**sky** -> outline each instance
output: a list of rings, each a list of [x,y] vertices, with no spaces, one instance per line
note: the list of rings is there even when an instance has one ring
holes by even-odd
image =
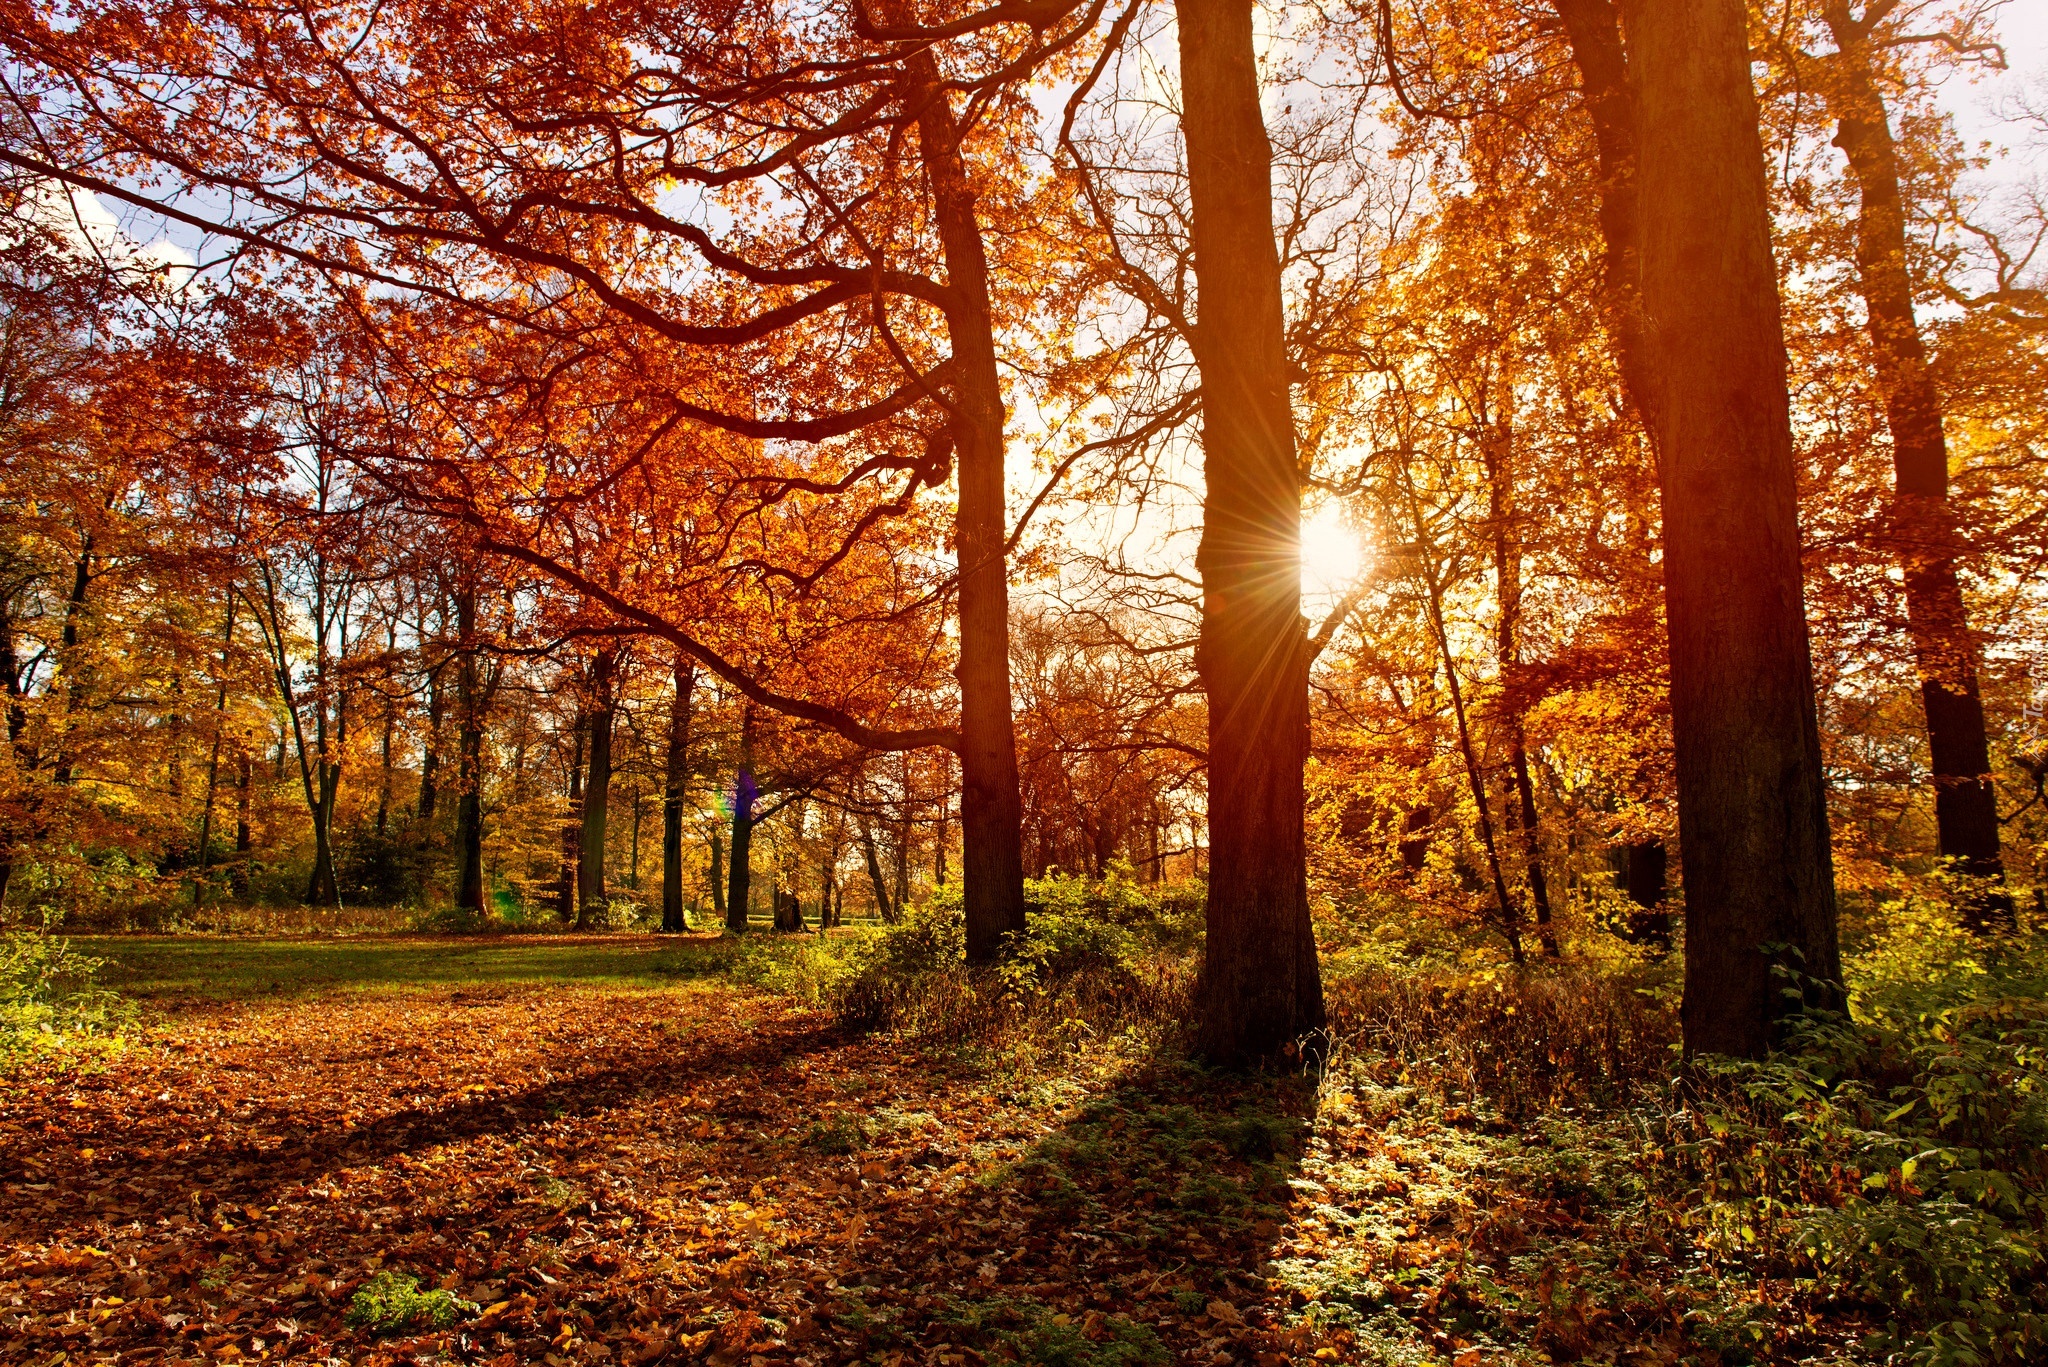
[[[1943,103],[1967,142],[1989,142],[1999,146],[2013,142],[2012,130],[2001,123],[1997,110],[2027,87],[2048,88],[2048,0],[2008,0],[1999,13],[1998,25],[2007,53],[2008,69],[2003,73],[1992,73],[1973,81],[1954,81],[1943,92]],[[2045,152],[2010,148],[1992,174],[1999,180],[2023,179]]]

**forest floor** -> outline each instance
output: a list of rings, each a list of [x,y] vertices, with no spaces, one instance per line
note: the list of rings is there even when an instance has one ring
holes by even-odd
[[[1511,1192],[1492,1169],[1509,1137],[1394,1088],[1320,1093],[1300,1079],[1223,1077],[1113,1039],[1042,1056],[1031,1066],[847,1032],[816,1010],[720,977],[717,940],[614,936],[544,940],[109,940],[87,944],[145,1013],[129,1047],[93,1064],[0,1077],[0,1362],[208,1361],[810,1364],[948,1367],[1011,1360],[1070,1367],[1376,1362],[1476,1364],[1581,1356],[1633,1363],[1677,1360],[1676,1314],[1650,1283],[1639,1320],[1607,1308],[1602,1333],[1560,1267],[1612,1265],[1611,1238],[1561,1196]],[[1542,1230],[1542,1258],[1512,1256]]]

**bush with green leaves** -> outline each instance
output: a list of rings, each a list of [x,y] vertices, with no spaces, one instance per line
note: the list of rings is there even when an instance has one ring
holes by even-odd
[[[370,1335],[392,1335],[451,1327],[462,1315],[478,1310],[477,1303],[461,1299],[446,1290],[420,1291],[417,1277],[394,1271],[381,1271],[356,1290],[344,1318],[345,1326]]]
[[[41,1048],[107,1041],[118,1037],[133,1018],[132,1007],[113,992],[94,982],[103,961],[76,952],[67,940],[44,933],[16,929],[0,937],[0,1056],[21,1054]]]
[[[1027,881],[1027,926],[992,972],[974,972],[965,968],[965,929],[958,887],[946,888],[912,908],[900,924],[872,932],[855,950],[829,997],[843,1020],[862,1028],[896,1028],[959,1039],[991,1037],[1021,1023],[1051,1024],[1070,1033],[1120,1028],[1135,1021],[1164,1022],[1182,1020],[1200,940],[1204,901],[1199,885],[1146,885],[1119,867],[1100,880],[1055,875]]]
[[[2048,1164],[2048,937],[2035,932],[1987,938],[1970,934],[1940,907],[1903,905],[1896,920],[1848,962],[1849,1011],[1804,1019],[1778,1053],[1764,1062],[1701,1060],[1699,1102],[1671,1116],[1672,1162],[1697,1193],[1716,1252],[1743,1262],[1786,1265],[1832,1297],[1868,1306],[1885,1323],[1870,1347],[1894,1361],[1940,1367],[2043,1360],[2048,1351]]]

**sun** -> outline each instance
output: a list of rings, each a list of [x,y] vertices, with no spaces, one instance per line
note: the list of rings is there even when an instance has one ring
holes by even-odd
[[[1302,591],[1308,596],[1336,596],[1348,591],[1360,575],[1365,562],[1364,546],[1356,530],[1348,524],[1339,504],[1325,503],[1302,527],[1301,556]]]

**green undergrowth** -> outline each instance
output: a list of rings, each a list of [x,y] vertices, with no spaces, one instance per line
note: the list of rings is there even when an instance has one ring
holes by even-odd
[[[117,1045],[134,1016],[131,1006],[97,980],[104,962],[79,951],[67,939],[19,929],[0,936],[0,1067],[29,1055],[103,1050]]]
[[[1199,886],[1142,884],[1120,868],[1099,881],[1055,875],[1027,882],[1027,924],[999,965],[983,969],[965,966],[965,928],[957,887],[913,909],[901,924],[870,933],[859,942],[824,997],[844,1022],[861,1029],[895,1029],[932,1043],[945,1041],[1008,1058],[1091,1047],[1107,1035],[1136,1032],[1158,1043],[1173,1037],[1187,1016],[1201,933],[1203,901]]]
[[[343,1320],[347,1327],[369,1335],[396,1335],[452,1327],[463,1315],[476,1312],[478,1304],[461,1299],[446,1290],[420,1291],[417,1277],[388,1270],[379,1272],[355,1292]]]
[[[1967,934],[1942,907],[1905,905],[1849,959],[1850,1010],[1802,1020],[1770,1059],[1677,1061],[1674,1022],[1641,985],[1564,970],[1425,982],[1378,979],[1336,985],[1340,1044],[1323,1074],[1318,1135],[1302,1167],[1315,1195],[1297,1217],[1319,1240],[1275,1258],[1273,1281],[1296,1302],[1296,1321],[1346,1335],[1362,1361],[1433,1361],[1477,1348],[1485,1361],[1584,1358],[1635,1346],[1698,1364],[1836,1361],[1959,1367],[2039,1361],[2048,1355],[2048,1157],[2048,942],[2034,929],[1990,939]]]

